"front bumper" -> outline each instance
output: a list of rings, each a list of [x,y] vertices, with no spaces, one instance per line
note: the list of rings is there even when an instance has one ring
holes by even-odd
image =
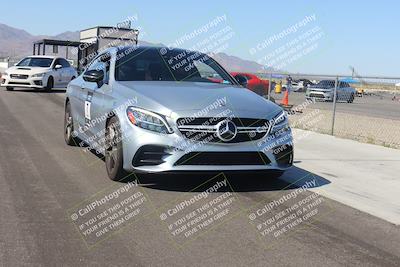
[[[259,140],[239,143],[204,143],[191,141],[183,136],[179,133],[167,134],[162,134],[154,133],[134,126],[130,126],[122,132],[124,132],[123,140],[124,166],[124,170],[131,171],[148,173],[171,172],[221,171],[279,170],[283,171],[291,167],[293,162],[293,147],[291,130],[290,129],[278,135],[269,135]],[[140,164],[137,158],[143,157],[143,149],[149,155],[153,155],[158,153],[157,160],[150,158],[150,162],[159,161],[153,165]]]
[[[6,76],[1,79],[1,83],[0,86],[7,87],[15,87],[34,88],[43,88],[46,86],[44,77],[29,77],[25,79],[21,79],[11,78],[10,76]]]
[[[332,101],[333,99],[333,93],[331,92],[313,91],[308,91],[306,94],[306,98],[312,98],[316,100],[327,101]]]

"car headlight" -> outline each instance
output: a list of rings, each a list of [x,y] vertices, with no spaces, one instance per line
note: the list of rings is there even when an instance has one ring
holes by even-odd
[[[166,121],[161,115],[145,110],[133,107],[128,107],[127,110],[127,116],[130,122],[134,125],[141,128],[152,131],[160,133],[170,134],[174,132],[173,131]]]
[[[275,133],[279,131],[284,132],[288,130],[289,130],[288,118],[286,113],[287,112],[283,111],[277,115],[273,120],[273,126],[271,132],[271,133]]]
[[[36,74],[33,74],[32,77],[36,78],[40,78],[44,76],[46,74],[44,73],[40,73]]]

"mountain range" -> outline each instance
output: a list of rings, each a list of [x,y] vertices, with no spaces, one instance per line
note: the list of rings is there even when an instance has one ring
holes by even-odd
[[[42,35],[33,35],[24,30],[11,27],[5,24],[0,24],[0,57],[7,57],[18,58],[32,54],[32,44],[34,41],[47,38],[48,39],[66,40],[75,41],[79,40],[79,31],[67,31],[54,36]],[[224,53],[217,53],[214,57],[220,64],[230,71],[249,72],[262,72],[263,66],[253,61],[245,60],[235,56]],[[151,44],[151,43],[144,41],[138,41],[144,44]]]

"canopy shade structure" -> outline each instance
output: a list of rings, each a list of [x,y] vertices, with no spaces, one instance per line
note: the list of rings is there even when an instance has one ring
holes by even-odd
[[[349,77],[345,78],[339,80],[342,82],[351,83],[360,83],[360,81],[356,79]]]

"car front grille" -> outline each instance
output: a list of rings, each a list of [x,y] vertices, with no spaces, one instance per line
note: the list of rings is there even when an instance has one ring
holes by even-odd
[[[179,159],[175,164],[176,166],[189,165],[217,165],[221,166],[228,165],[266,165],[270,163],[270,161],[267,156],[263,153],[259,152],[190,152]]]
[[[309,97],[322,98],[324,98],[324,95],[323,94],[311,93],[310,92]]]
[[[269,121],[264,119],[238,118],[221,118],[206,117],[202,118],[181,118],[177,120],[178,128],[182,135],[191,141],[217,143],[236,143],[259,140],[267,135],[270,129],[269,125],[270,125]],[[237,133],[233,139],[229,141],[222,141],[217,135],[217,124],[225,120],[230,120],[236,125]]]
[[[7,84],[16,85],[30,85],[30,83],[26,82],[10,82]]]
[[[29,76],[28,75],[18,74],[10,74],[10,77],[14,79],[27,79]]]

